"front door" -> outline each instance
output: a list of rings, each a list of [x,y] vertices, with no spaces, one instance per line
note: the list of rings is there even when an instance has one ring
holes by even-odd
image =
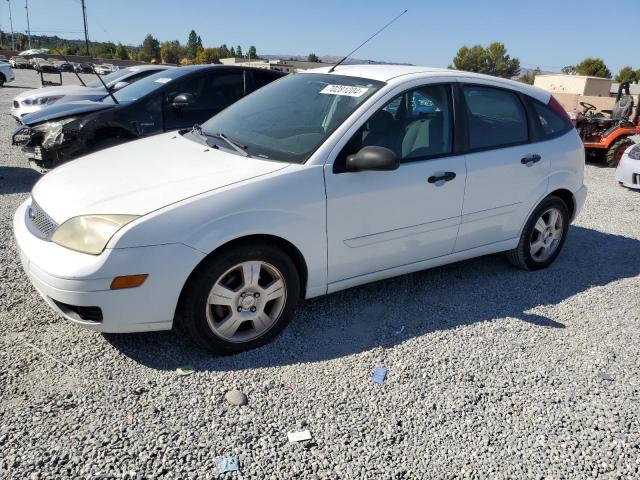
[[[325,176],[327,200],[328,260],[328,278],[331,283],[452,253],[460,221],[466,176],[464,156],[453,154],[453,124],[452,87],[446,84],[420,87],[399,95],[370,117],[349,141],[332,165],[325,165]],[[344,172],[341,166],[346,156],[365,146],[383,146],[393,151],[402,159],[399,169],[392,171]]]
[[[244,96],[245,88],[244,71],[240,69],[225,70],[217,71],[213,69],[209,69],[196,76],[170,83],[170,88],[165,92],[164,113],[164,126],[166,131],[190,127],[197,123],[202,124],[211,117]],[[179,94],[187,94],[191,100],[188,105],[180,106],[174,106],[173,101]]]

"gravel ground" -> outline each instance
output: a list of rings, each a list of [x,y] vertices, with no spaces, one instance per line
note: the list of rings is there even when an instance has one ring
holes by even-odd
[[[430,478],[640,478],[640,193],[617,186],[611,169],[588,165],[585,178],[590,191],[586,206],[571,229],[563,253],[550,269],[532,274],[513,269],[499,254],[364,286],[307,302],[284,334],[267,347],[233,357],[213,358],[194,348],[179,332],[106,336],[79,329],[52,313],[23,276],[11,233],[11,216],[37,178],[8,139],[14,123],[8,112],[12,97],[37,81],[32,71],[18,71],[16,81],[0,91],[0,478],[216,478],[216,457],[237,454],[241,470],[221,477],[262,479],[317,478],[423,479]],[[230,406],[223,395],[237,387],[249,398],[246,406]],[[288,444],[287,432],[308,428],[312,441]],[[369,377],[377,365],[390,369],[383,385],[374,384]],[[182,377],[175,372],[179,366],[191,366],[196,372]]]

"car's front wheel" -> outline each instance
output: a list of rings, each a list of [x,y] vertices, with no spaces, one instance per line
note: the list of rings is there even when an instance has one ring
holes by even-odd
[[[512,264],[526,270],[536,270],[545,268],[551,264],[559,254],[566,240],[570,219],[568,209],[563,200],[552,195],[544,199],[531,214],[524,227],[518,246],[513,250],[507,252],[507,257]]]
[[[296,307],[300,293],[300,278],[295,265],[286,253],[273,246],[261,244],[257,245],[242,245],[217,252],[196,270],[187,283],[183,297],[180,321],[195,342],[217,354],[226,355],[262,346],[274,338],[288,323]]]

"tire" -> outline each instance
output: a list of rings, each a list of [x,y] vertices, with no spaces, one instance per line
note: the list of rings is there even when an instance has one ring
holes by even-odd
[[[188,281],[183,292],[178,322],[198,345],[218,355],[229,355],[259,347],[271,341],[287,326],[295,310],[300,296],[300,277],[292,260],[281,249],[265,244],[243,244],[217,252],[197,268]]]
[[[612,167],[617,167],[622,155],[627,148],[635,143],[631,139],[627,137],[623,137],[614,141],[607,151],[605,158],[607,166]]]
[[[0,88],[3,87],[6,80],[4,74],[0,73]]]
[[[517,248],[506,253],[508,260],[515,266],[525,270],[537,270],[549,267],[560,253],[566,239],[570,220],[568,208],[562,199],[552,195],[547,197],[536,207],[525,224]],[[550,212],[555,212],[560,219],[554,222]]]

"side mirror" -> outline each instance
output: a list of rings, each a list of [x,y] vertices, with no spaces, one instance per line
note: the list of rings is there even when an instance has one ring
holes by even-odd
[[[170,105],[174,108],[182,108],[194,104],[194,96],[190,93],[182,93],[175,96]]]
[[[385,147],[373,146],[365,146],[355,154],[350,155],[346,157],[346,163],[345,168],[347,172],[368,171],[390,171],[398,169],[400,164],[400,160],[393,151]]]
[[[111,91],[114,92],[119,90],[129,85],[129,82],[123,81],[118,81],[118,82],[114,84],[111,88]]]

